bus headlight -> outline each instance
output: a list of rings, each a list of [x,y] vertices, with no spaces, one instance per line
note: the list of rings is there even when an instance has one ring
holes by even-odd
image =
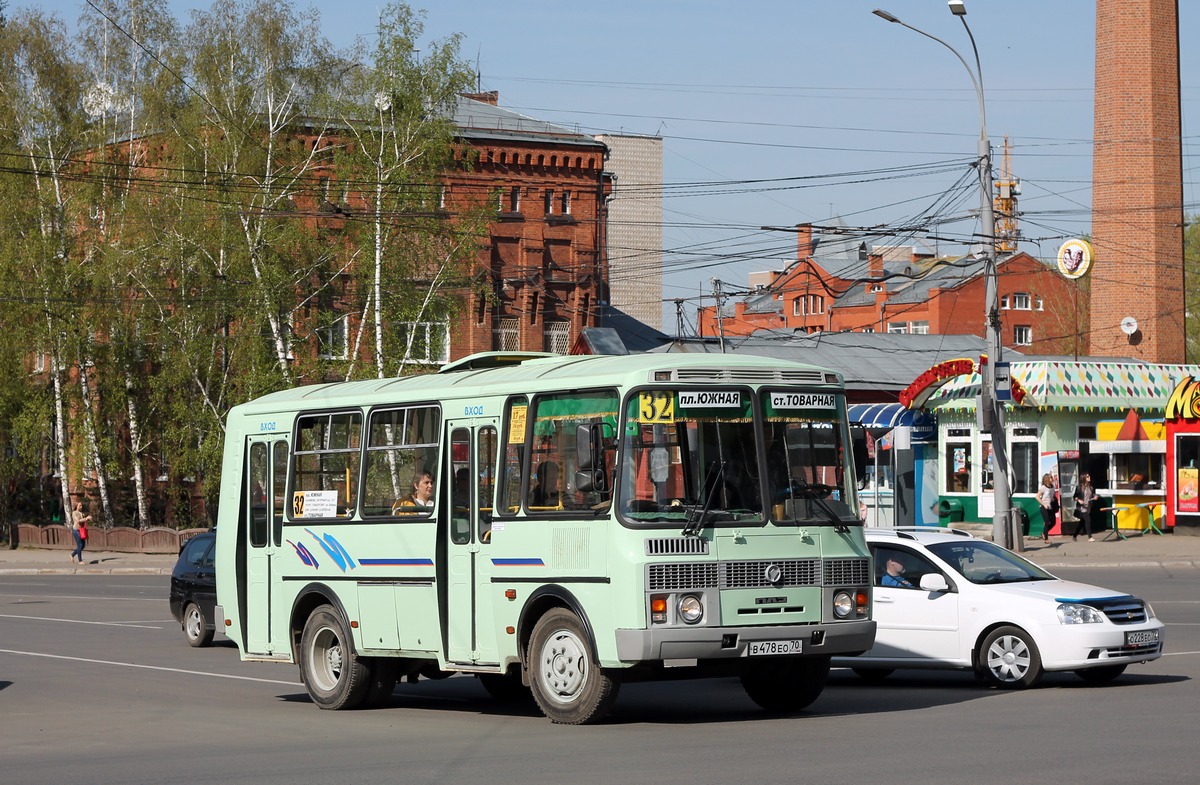
[[[695,595],[688,594],[680,598],[677,607],[677,612],[680,619],[688,624],[697,624],[703,617],[703,606],[701,600]]]
[[[833,598],[833,612],[836,617],[840,619],[845,619],[855,614],[856,606],[853,595],[847,591],[838,591]]]

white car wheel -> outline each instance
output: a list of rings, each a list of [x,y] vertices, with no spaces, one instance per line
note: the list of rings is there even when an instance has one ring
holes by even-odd
[[[985,639],[979,650],[979,668],[990,685],[1005,689],[1021,689],[1033,686],[1041,678],[1042,670],[1039,650],[1029,634],[1020,628],[1004,625],[992,631]]]

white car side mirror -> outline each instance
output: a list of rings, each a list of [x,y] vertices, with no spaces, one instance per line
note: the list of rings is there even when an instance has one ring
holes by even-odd
[[[920,581],[920,589],[931,592],[945,592],[949,591],[949,586],[944,575],[937,573],[928,573],[923,575]]]

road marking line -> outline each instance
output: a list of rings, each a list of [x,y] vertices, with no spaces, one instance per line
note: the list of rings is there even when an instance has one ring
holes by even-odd
[[[35,652],[4,649],[0,649],[0,654],[10,654],[23,656],[47,658],[95,664],[144,669],[200,676],[210,676],[220,678],[284,685],[296,687],[301,685],[297,682],[286,681],[217,673],[176,668],[112,661]]]
[[[6,614],[0,614],[0,618],[71,623],[104,626],[114,626],[126,628],[134,627],[148,629],[161,629],[161,626],[155,626],[126,622],[106,622],[86,620],[78,620],[47,617],[41,617]]]
[[[90,595],[83,596],[73,595],[39,595],[26,592],[12,594],[13,599],[9,601],[13,604],[20,604],[24,602],[39,602],[51,599],[100,602],[154,602],[159,603],[163,602],[163,598],[106,596]]]
[[[1200,651],[1185,651],[1183,652],[1164,652],[1162,656],[1166,657],[1167,656],[1192,655],[1200,654]]]

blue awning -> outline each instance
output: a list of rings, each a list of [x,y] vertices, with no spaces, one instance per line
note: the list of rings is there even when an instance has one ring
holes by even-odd
[[[932,417],[925,411],[908,409],[898,402],[875,404],[852,404],[847,407],[848,420],[852,423],[858,422],[867,429],[891,429],[897,426],[907,426],[919,428],[932,426]]]

